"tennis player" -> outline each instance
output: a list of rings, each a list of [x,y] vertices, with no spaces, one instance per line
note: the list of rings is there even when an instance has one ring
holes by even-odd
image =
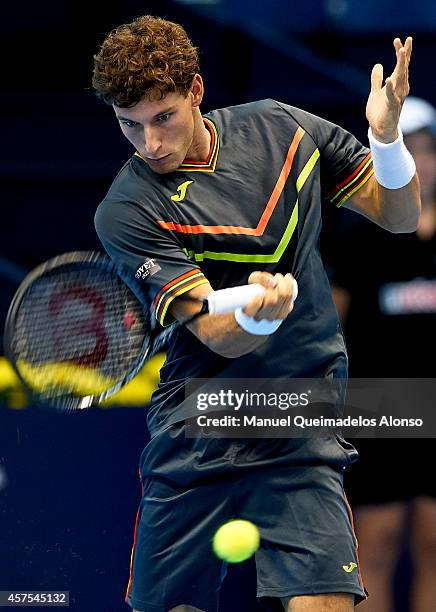
[[[98,96],[113,107],[118,123],[135,150],[118,174],[95,215],[96,231],[109,255],[154,286],[156,317],[163,326],[189,316],[195,307],[180,299],[184,294],[202,298],[215,289],[256,282],[265,286],[265,294],[232,315],[208,315],[176,331],[146,420],[152,437],[141,456],[140,467],[143,495],[137,517],[126,601],[133,609],[150,612],[216,611],[224,567],[211,551],[211,538],[220,524],[236,516],[252,521],[260,528],[262,543],[256,555],[259,597],[293,612],[322,611],[349,612],[365,596],[350,512],[342,489],[343,471],[358,455],[342,438],[230,440],[210,437],[186,438],[184,419],[194,415],[195,406],[184,400],[184,383],[189,377],[346,377],[346,349],[318,248],[322,199],[351,208],[392,232],[414,232],[420,210],[419,186],[413,161],[403,143],[398,124],[401,106],[409,91],[408,70],[413,40],[394,40],[397,65],[383,85],[383,66],[374,66],[367,108],[370,151],[343,129],[307,112],[270,99],[217,110],[202,116],[200,109],[204,91],[196,50],[181,25],[146,15],[109,33],[95,58],[93,84]],[[293,303],[294,277],[299,283],[299,297]]]

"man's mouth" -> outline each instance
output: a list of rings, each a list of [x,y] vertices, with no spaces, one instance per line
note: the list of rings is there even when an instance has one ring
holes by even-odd
[[[155,163],[161,163],[167,159],[171,154],[168,154],[159,158],[154,158],[146,157],[146,159],[148,162]]]

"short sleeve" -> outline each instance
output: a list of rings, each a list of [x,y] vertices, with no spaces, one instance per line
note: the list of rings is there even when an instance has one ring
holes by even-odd
[[[128,201],[109,201],[100,203],[95,215],[95,225],[96,231],[108,255],[115,261],[125,267],[132,276],[147,283],[150,287],[157,320],[165,326],[173,322],[169,313],[169,307],[174,298],[200,285],[208,282],[197,265],[188,258],[177,239],[161,230],[155,220],[152,211],[137,203]]]
[[[352,134],[340,127],[325,121],[327,125],[319,128],[328,132],[327,143],[321,153],[321,164],[323,164],[326,181],[327,198],[338,207],[342,205],[367,182],[373,173],[373,165],[370,150],[362,145]]]
[[[349,132],[338,125],[299,109],[285,105],[280,104],[303,128],[312,138],[320,152],[322,191],[330,201],[338,207],[342,205],[367,182],[373,173],[373,166],[370,150]]]

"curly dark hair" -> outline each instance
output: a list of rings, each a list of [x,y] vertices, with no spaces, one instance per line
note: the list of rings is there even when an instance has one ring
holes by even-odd
[[[133,106],[145,97],[152,100],[163,99],[168,93],[178,92],[186,96],[191,87],[195,75],[199,70],[198,52],[182,26],[158,17],[147,15],[136,18],[133,22],[119,26],[108,34],[99,51],[94,57],[94,67],[92,83],[98,97],[108,104],[124,108]]]

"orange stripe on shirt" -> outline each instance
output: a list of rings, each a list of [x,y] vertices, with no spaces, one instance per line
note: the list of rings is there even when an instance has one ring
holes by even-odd
[[[360,178],[358,182],[351,185],[340,194],[340,200],[336,204],[337,207],[339,207],[346,201],[365,184],[374,172],[374,169],[372,165],[370,165],[365,173]]]
[[[205,278],[201,279],[196,279],[184,285],[174,293],[171,293],[165,297],[160,305],[156,314],[156,317],[161,324],[163,321],[160,313],[166,310],[166,305],[172,302],[178,296],[185,293],[191,289],[202,284],[208,283],[208,279]]]
[[[365,157],[363,160],[351,174],[334,188],[331,193],[329,197],[330,197],[335,194],[334,193],[340,189],[349,182],[359,173],[362,168],[367,162],[369,158],[371,155],[370,151]]]
[[[191,270],[177,277],[166,284],[159,292],[155,298],[154,303],[154,307],[157,304],[161,296],[175,284],[179,282],[185,278],[189,277],[190,275],[197,274],[201,272],[199,268],[195,268],[197,269]]]
[[[258,236],[262,236],[280,197],[282,193],[287,179],[291,170],[296,151],[305,133],[305,132],[300,126],[296,132],[289,148],[284,164],[268,202],[256,227],[252,228],[237,226],[207,225],[183,225],[169,221],[158,220],[157,223],[164,229],[186,234],[230,234]]]

